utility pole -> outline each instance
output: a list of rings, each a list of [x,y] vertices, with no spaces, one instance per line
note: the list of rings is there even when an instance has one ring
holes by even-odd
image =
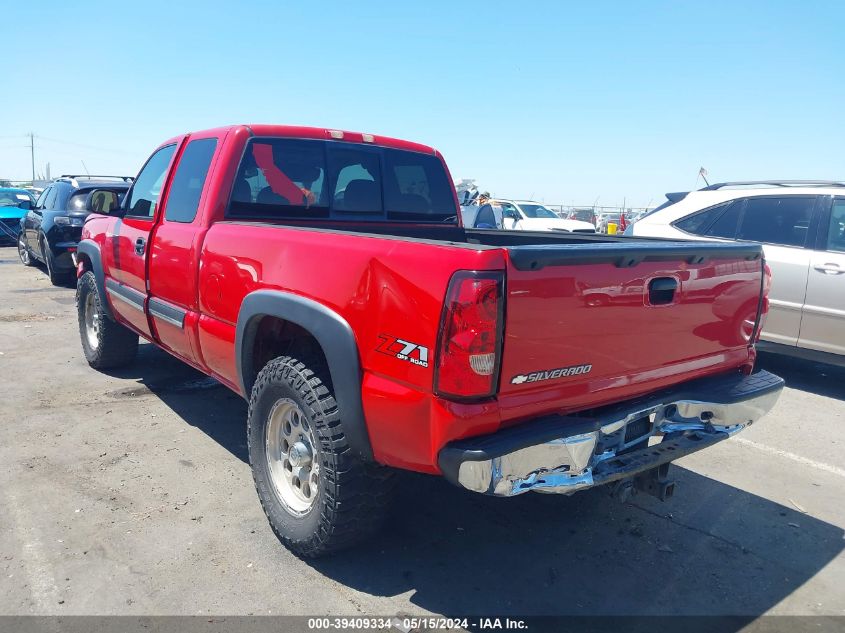
[[[36,178],[35,176],[35,172],[34,149],[34,133],[29,133],[31,144],[31,154],[32,176],[32,184],[34,187]]]

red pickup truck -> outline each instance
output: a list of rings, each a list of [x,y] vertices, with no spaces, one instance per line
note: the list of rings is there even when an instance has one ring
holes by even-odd
[[[253,125],[221,128],[172,138],[153,152],[124,198],[95,190],[77,253],[79,330],[87,362],[100,370],[132,361],[141,336],[249,399],[248,448],[258,496],[280,540],[303,557],[343,548],[376,529],[398,468],[439,475],[470,491],[507,497],[530,491],[568,494],[605,483],[622,498],[637,488],[665,498],[673,491],[668,462],[722,440],[759,419],[776,401],[784,382],[766,371],[754,372],[755,343],[765,315],[768,275],[760,247],[754,244],[641,240],[612,236],[463,229],[453,183],[440,153],[427,146],[374,135],[300,127]]]

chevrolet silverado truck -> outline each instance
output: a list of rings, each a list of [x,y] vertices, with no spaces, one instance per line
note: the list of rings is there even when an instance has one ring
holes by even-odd
[[[377,529],[399,469],[438,475],[474,493],[508,497],[531,491],[566,494],[605,484],[621,497],[640,489],[665,499],[674,489],[667,471],[671,461],[726,439],[756,421],[773,406],[784,384],[779,377],[754,369],[755,345],[767,310],[768,272],[758,244],[632,240],[616,236],[476,230],[462,228],[456,193],[442,156],[431,147],[375,135],[300,127],[257,125],[227,127],[179,136],[163,143],[150,157],[118,207],[105,211],[92,202],[75,255],[79,328],[84,355],[91,366],[102,370],[131,362],[142,337],[248,399],[248,448],[257,494],[279,540],[300,556],[316,556],[346,547]]]

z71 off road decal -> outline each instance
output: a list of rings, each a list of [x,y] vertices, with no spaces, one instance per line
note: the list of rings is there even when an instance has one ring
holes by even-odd
[[[411,363],[423,367],[429,367],[429,351],[427,347],[416,344],[403,339],[383,334],[379,334],[381,342],[376,349],[379,352]]]
[[[530,383],[585,374],[590,372],[592,368],[592,364],[585,364],[542,371],[533,372],[528,374],[521,374],[514,376],[511,380],[511,384],[517,384]]]

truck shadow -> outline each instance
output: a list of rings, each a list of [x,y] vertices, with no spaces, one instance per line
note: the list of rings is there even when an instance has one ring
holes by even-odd
[[[760,615],[775,606],[831,562],[844,548],[843,529],[676,466],[674,471],[680,495],[666,504],[641,494],[626,506],[611,500],[605,490],[597,489],[569,497],[529,495],[507,500],[474,496],[433,477],[410,476],[394,507],[388,525],[376,540],[362,548],[311,564],[322,573],[363,593],[392,597],[412,591],[411,602],[421,608],[440,614],[597,615]]]
[[[130,366],[105,372],[113,376],[136,381],[137,386],[122,389],[109,395],[119,398],[129,398],[152,394],[156,396],[188,424],[196,427],[243,462],[248,462],[246,435],[247,402],[222,384],[185,364],[164,351],[149,343],[142,343],[139,347],[138,358]]]
[[[357,591],[385,599],[411,594],[409,599],[417,608],[439,614],[592,615],[726,614],[755,616],[767,612],[804,584],[845,550],[843,529],[777,503],[675,466],[673,475],[678,483],[678,495],[665,504],[641,494],[626,506],[611,500],[603,488],[568,497],[527,495],[508,500],[488,498],[462,491],[435,477],[405,474],[385,528],[376,538],[351,551],[307,563],[322,574]],[[121,391],[125,396],[153,393],[183,419],[246,463],[245,433],[246,403],[226,388],[150,345],[142,345],[137,363],[113,374],[139,383]],[[773,368],[796,387],[826,379],[815,374],[802,377],[807,368],[790,370],[791,361]],[[836,393],[832,382],[823,388],[829,396]],[[383,614],[396,611],[386,599]]]

